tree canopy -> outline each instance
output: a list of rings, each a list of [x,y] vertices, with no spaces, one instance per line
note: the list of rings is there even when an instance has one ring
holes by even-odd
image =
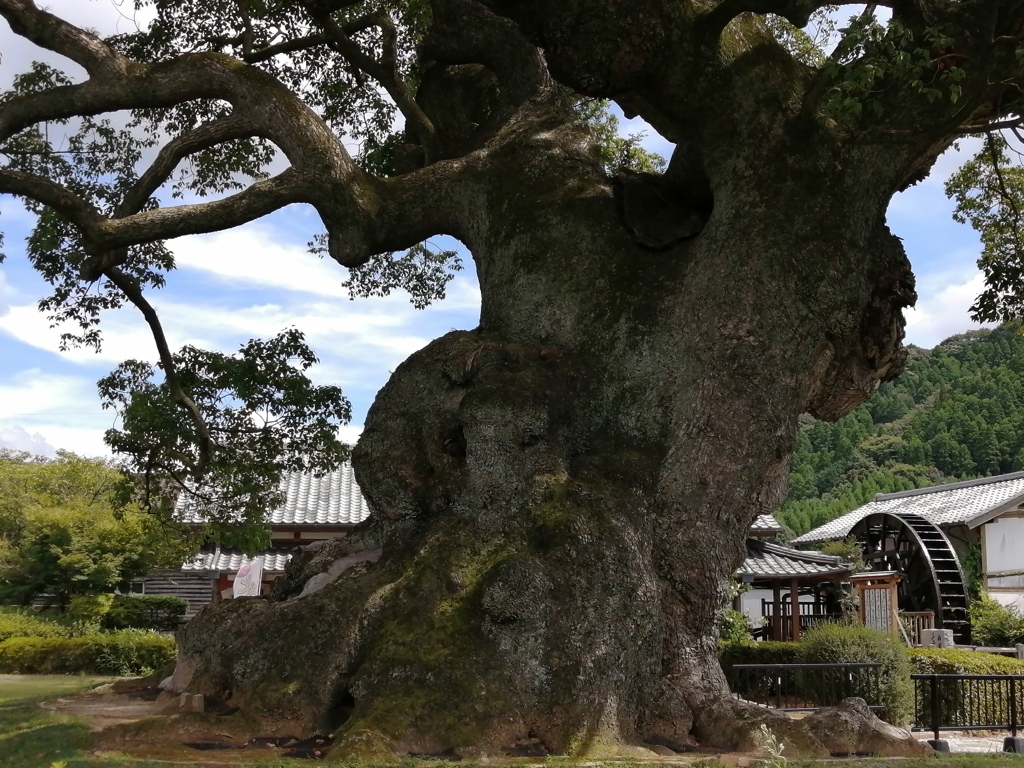
[[[664,162],[641,151],[636,137],[621,138],[602,98],[615,98],[629,115],[639,114],[679,146],[669,176],[686,170],[688,140],[700,120],[740,122],[748,105],[707,92],[692,62],[714,55],[735,72],[748,66],[790,106],[785,119],[803,124],[804,139],[852,148],[925,142],[940,150],[959,135],[988,135],[984,147],[949,184],[959,218],[985,232],[984,268],[990,285],[973,309],[981,320],[1020,315],[1019,173],[1014,162],[1019,105],[1020,15],[1014,3],[972,2],[871,4],[842,24],[843,6],[803,2],[643,3],[632,9],[575,3],[541,12],[534,3],[393,1],[371,2],[139,2],[156,14],[150,27],[102,41],[23,0],[6,0],[0,10],[14,32],[84,68],[85,80],[47,64],[32,64],[3,98],[0,191],[18,195],[40,219],[27,247],[33,264],[54,289],[39,305],[56,322],[70,323],[63,345],[100,345],[100,311],[130,302],[139,308],[155,337],[161,370],[130,360],[99,385],[103,402],[126,416],[107,440],[139,476],[196,488],[214,517],[242,508],[250,519],[274,499],[275,478],[282,469],[324,470],[347,456],[333,431],[351,415],[348,403],[335,387],[314,387],[302,373],[316,359],[298,331],[251,343],[234,355],[169,347],[146,293],[162,286],[175,265],[166,239],[235,226],[294,202],[314,204],[327,231],[311,235],[311,247],[349,267],[352,295],[379,295],[404,287],[419,307],[442,295],[460,256],[426,245],[427,234],[461,230],[436,194],[483,170],[481,149],[548,75],[532,50],[502,33],[511,18],[544,53],[607,171],[660,172]],[[934,151],[900,169],[897,188],[925,175]],[[653,71],[693,84],[684,98],[670,97]],[[576,25],[590,34],[566,35]],[[343,147],[358,141],[354,157]]]
[[[126,589],[131,580],[159,567],[177,567],[191,554],[189,541],[182,530],[165,527],[163,521],[118,502],[121,473],[104,461],[85,459],[63,451],[53,460],[10,451],[0,451],[0,600],[26,604],[39,595],[50,595],[60,606],[66,606],[72,597]]]

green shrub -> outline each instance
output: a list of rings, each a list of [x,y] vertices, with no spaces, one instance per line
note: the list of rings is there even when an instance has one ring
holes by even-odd
[[[973,642],[979,645],[997,647],[1011,646],[1024,641],[1024,616],[1013,606],[1005,606],[994,600],[987,598],[972,601],[970,610],[971,628]]]
[[[176,654],[176,645],[173,639],[152,633],[140,632],[121,632],[105,635],[71,638],[50,638],[16,637],[0,642],[0,673],[17,674],[96,674],[135,675],[145,674],[171,662]]]
[[[1024,674],[1024,661],[998,655],[953,649],[921,648],[910,651],[911,662],[916,673],[925,674],[1016,675]],[[965,724],[970,722],[973,713],[984,712],[995,720],[1008,718],[1010,709],[1008,684],[996,682],[981,683],[966,687],[951,682],[939,681],[940,700],[943,713],[943,719],[951,724]],[[1024,711],[1024,686],[1017,686],[1018,711]],[[926,702],[930,702],[931,689],[929,683],[925,682],[923,692]]]
[[[68,615],[77,619],[89,622],[98,622],[109,612],[115,596],[111,594],[98,594],[100,595],[76,596],[71,598],[68,610]]]
[[[914,710],[914,692],[910,677],[912,669],[906,649],[897,636],[865,627],[836,624],[822,624],[807,631],[801,643],[805,663],[881,663],[878,702],[884,709],[880,716],[892,723],[903,724],[909,722]]]
[[[8,608],[0,608],[0,642],[13,637],[65,637],[69,634],[67,628],[55,622],[47,620],[34,611],[24,609]]]
[[[761,642],[721,643],[719,647],[719,659],[730,685],[731,689],[742,695],[747,700],[765,703],[772,701],[775,695],[774,677],[766,675],[749,675],[733,668],[737,664],[796,664],[802,662],[801,644],[769,641]]]
[[[719,618],[719,641],[727,643],[746,643],[752,641],[749,622],[746,616],[741,612],[730,608],[724,611]]]
[[[101,630],[98,622],[84,620],[72,615],[51,611],[39,611],[26,608],[0,607],[0,642],[11,637],[79,637],[97,634]]]
[[[916,648],[908,651],[914,673],[928,674],[1024,675],[1024,661],[1001,655],[968,651],[951,648]]]
[[[719,659],[724,671],[729,672],[735,664],[789,664],[802,663],[802,647],[800,643],[793,643],[770,641],[763,642],[721,643],[719,647]]]
[[[113,599],[108,612],[101,619],[102,627],[109,629],[148,629],[160,631],[174,631],[181,623],[188,606],[187,600],[171,596],[149,595],[116,595]]]

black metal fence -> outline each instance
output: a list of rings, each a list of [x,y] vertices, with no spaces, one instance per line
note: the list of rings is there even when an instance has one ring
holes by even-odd
[[[836,663],[832,664],[734,664],[727,671],[727,678],[732,692],[742,699],[778,709],[790,711],[808,711],[839,704],[843,699],[855,696],[864,699],[873,710],[885,708],[880,704],[882,684],[880,663]]]
[[[911,678],[915,688],[915,712],[913,729],[919,731],[932,731],[936,742],[940,740],[940,731],[993,730],[1009,730],[1012,739],[1016,739],[1024,711],[1024,675],[913,674]]]

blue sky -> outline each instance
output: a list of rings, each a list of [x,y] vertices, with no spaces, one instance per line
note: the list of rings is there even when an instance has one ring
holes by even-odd
[[[149,295],[162,317],[173,348],[187,343],[231,352],[251,338],[267,337],[293,325],[303,330],[322,361],[311,373],[317,382],[339,384],[354,405],[354,422],[341,433],[354,441],[372,399],[394,368],[412,352],[451,329],[475,327],[479,313],[479,296],[470,259],[451,285],[446,300],[424,311],[414,310],[404,294],[350,302],[341,284],[346,272],[333,262],[308,254],[305,243],[321,228],[314,210],[294,206],[237,230],[171,241],[178,265],[163,291]],[[115,422],[113,413],[101,411],[94,383],[125,358],[155,359],[153,344],[140,316],[132,307],[109,313],[104,317],[104,347],[100,355],[88,350],[58,351],[59,334],[34,307],[48,287],[25,261],[23,243],[31,225],[31,217],[9,198],[0,198],[0,231],[5,232],[7,261],[0,266],[0,446],[51,455],[58,447],[89,455],[106,454],[101,435]],[[942,185],[961,160],[954,151],[941,158],[930,178],[896,197],[889,210],[889,227],[902,238],[917,275],[919,303],[908,315],[908,341],[929,348],[950,335],[973,328],[966,311],[983,285],[975,264],[980,247],[974,231],[953,222]],[[132,27],[113,0],[50,0],[49,9],[84,26],[108,32]],[[13,35],[0,21],[0,88],[40,53]],[[667,156],[671,146],[649,130],[646,146]],[[644,129],[637,120],[622,122],[625,131]]]

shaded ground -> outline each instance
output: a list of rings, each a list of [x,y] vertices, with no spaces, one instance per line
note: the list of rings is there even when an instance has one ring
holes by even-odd
[[[248,744],[243,725],[232,717],[190,715],[148,720],[162,707],[155,702],[157,692],[152,688],[123,692],[87,692],[103,680],[70,676],[0,676],[0,768],[49,768],[54,761],[65,761],[67,768],[164,768],[168,765],[251,768],[307,768],[316,761],[285,758],[289,748],[309,747],[310,753],[322,745],[267,740]],[[953,749],[967,753],[898,761],[899,768],[1024,768],[1021,756],[998,754],[1002,747],[1002,734],[947,734]],[[757,758],[743,754],[705,755],[694,754],[607,763],[622,768],[644,764],[701,768],[748,768]],[[442,759],[405,758],[388,763],[387,768],[481,768],[471,761],[450,762]],[[563,757],[502,760],[500,764],[514,768],[565,768],[581,764]],[[810,761],[798,760],[789,762],[789,768],[850,768],[851,760]],[[856,768],[895,768],[892,759],[856,759]],[[386,768],[380,764],[366,768]]]
[[[71,759],[89,744],[89,730],[85,724],[73,718],[45,712],[38,707],[38,701],[88,689],[103,681],[98,678],[67,676],[22,676],[0,675],[0,767],[5,768],[47,768],[54,761]]]
[[[159,691],[152,689],[144,691],[120,694],[111,692],[86,693],[45,702],[40,706],[45,710],[82,719],[87,722],[91,732],[98,732],[110,726],[138,721],[144,718],[156,716],[160,711],[156,701]]]

